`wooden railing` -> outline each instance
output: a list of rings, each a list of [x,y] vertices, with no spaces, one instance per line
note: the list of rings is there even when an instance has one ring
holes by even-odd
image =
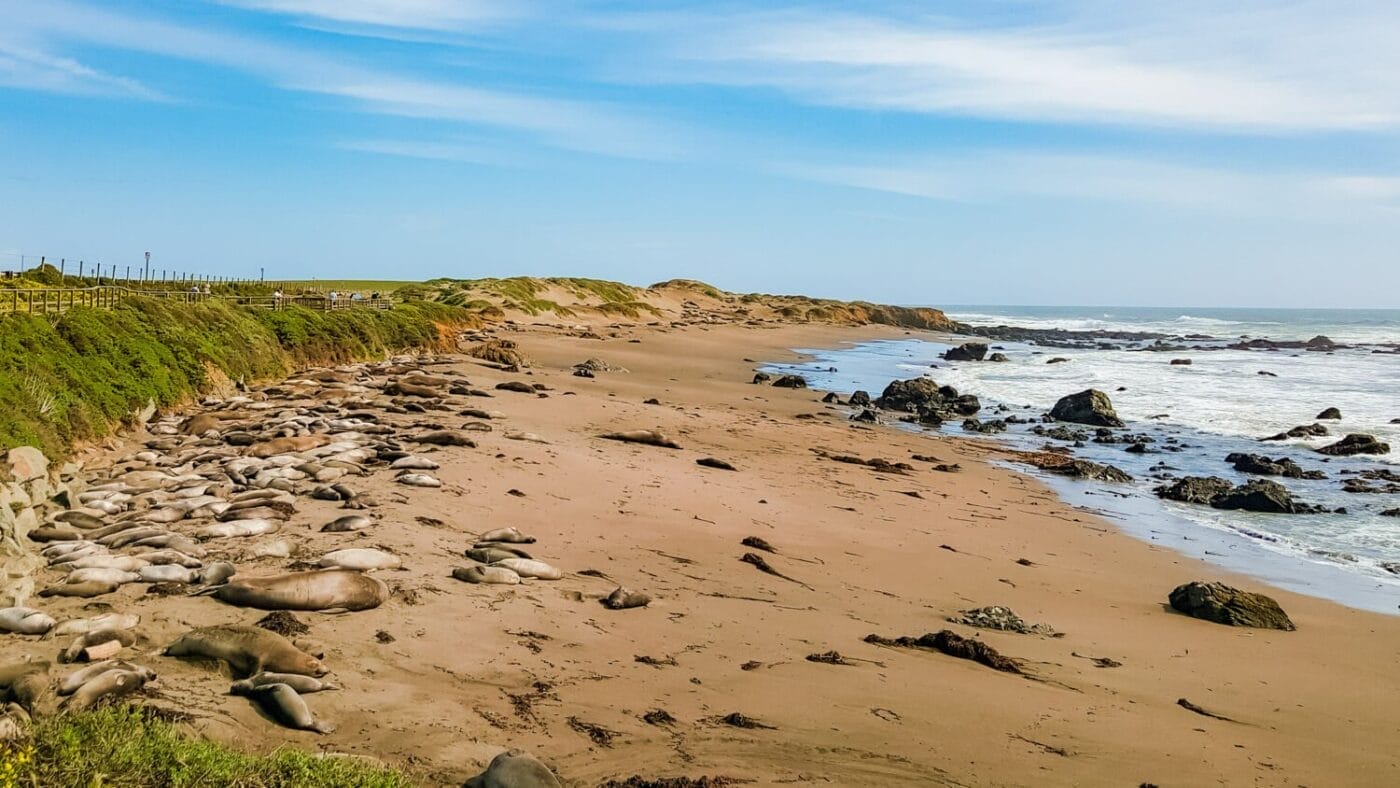
[[[193,291],[132,290],[115,286],[98,286],[85,288],[30,288],[0,289],[0,313],[57,314],[76,307],[111,308],[133,296],[160,298],[183,303],[196,303],[215,299],[244,306],[274,310],[295,306],[321,311],[365,308],[380,309],[392,309],[392,301],[388,299],[356,299],[340,297],[334,300],[321,296],[225,296]]]

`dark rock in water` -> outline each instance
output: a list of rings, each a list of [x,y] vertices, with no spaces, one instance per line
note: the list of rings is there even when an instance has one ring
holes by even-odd
[[[1000,352],[995,352],[990,354],[990,356],[986,359],[991,362],[1005,362],[1009,360],[1007,356]]]
[[[1391,424],[1400,424],[1400,418],[1395,418],[1390,421]]]
[[[1188,358],[1177,358],[1170,361],[1170,365],[1177,366],[1188,366],[1193,364],[1192,359]]]
[[[1400,483],[1391,483],[1381,486],[1373,485],[1362,479],[1358,478],[1353,478],[1345,481],[1343,485],[1343,491],[1349,493],[1390,494],[1400,494]]]
[[[1170,484],[1157,487],[1154,491],[1158,497],[1181,502],[1209,505],[1215,498],[1231,490],[1233,486],[1229,481],[1218,477],[1185,477]]]
[[[1171,591],[1169,599],[1172,608],[1189,616],[1226,625],[1294,631],[1296,627],[1286,614],[1272,598],[1264,595],[1240,590],[1217,582],[1209,583],[1196,581],[1179,586]]]
[[[781,388],[802,389],[807,388],[807,381],[801,375],[783,375],[773,382],[772,386]]]
[[[1400,517],[1400,507],[1382,511],[1381,514],[1383,516],[1396,517]]]
[[[878,418],[875,412],[869,408],[865,408],[859,413],[851,417],[852,420],[863,423],[878,423]]]
[[[978,432],[984,434],[990,434],[1004,432],[1007,428],[1007,422],[1000,420],[990,420],[986,422],[982,422],[975,418],[970,418],[963,421],[962,428],[967,431]]]
[[[1315,418],[1317,420],[1342,420],[1342,415],[1339,409],[1335,407],[1328,407],[1318,414]]]
[[[1087,460],[1075,458],[1049,451],[1023,454],[1023,460],[1045,471],[1080,479],[1119,482],[1131,482],[1133,477],[1113,465],[1102,465]]]
[[[840,400],[837,394],[830,392],[822,398],[821,402],[825,404],[840,404]]]
[[[1305,471],[1289,458],[1272,459],[1259,455],[1240,453],[1232,453],[1226,456],[1225,461],[1232,464],[1237,471],[1254,474],[1282,476],[1292,478],[1317,480],[1326,478],[1321,471]]]
[[[1358,454],[1368,454],[1381,455],[1390,453],[1390,445],[1380,441],[1372,435],[1366,434],[1355,433],[1346,435],[1341,441],[1316,449],[1320,453],[1332,456],[1350,456]]]
[[[848,400],[848,404],[853,407],[867,407],[871,406],[871,399],[867,391],[861,390],[854,391]]]
[[[1114,410],[1108,395],[1095,389],[1089,389],[1082,392],[1065,396],[1058,401],[1050,413],[1051,417],[1057,420],[1096,426],[1117,427],[1124,426]]]
[[[1088,432],[1077,430],[1061,425],[1050,427],[1035,424],[1030,431],[1034,434],[1056,440],[1068,442],[1081,442],[1089,439]]]
[[[1130,445],[1124,450],[1129,453],[1142,454],[1149,452],[1149,447],[1147,443],[1138,442]]]
[[[770,374],[759,372],[754,375],[752,382],[754,384],[759,384],[767,382],[771,379]]]
[[[949,406],[952,411],[958,415],[969,416],[978,412],[981,408],[980,401],[975,395],[967,394],[959,395],[949,402]]]
[[[1242,510],[1269,513],[1313,513],[1323,511],[1317,507],[1295,502],[1290,493],[1283,485],[1264,479],[1253,479],[1245,484],[1235,487],[1211,500],[1210,504],[1213,508],[1231,510]]]
[[[1261,370],[1256,373],[1261,376],[1273,377],[1277,377],[1278,374],[1267,371]]]
[[[873,404],[882,409],[915,412],[935,409],[943,403],[943,397],[936,382],[930,378],[921,377],[907,380],[896,380],[887,385],[882,394]]]
[[[1318,424],[1302,425],[1296,426],[1287,431],[1261,439],[1263,441],[1281,441],[1293,438],[1301,438],[1326,436],[1330,434],[1325,426]]]
[[[1379,565],[1382,569],[1393,574],[1400,575],[1400,562],[1380,562]],[[1395,511],[1400,511],[1400,510],[1392,510]]]
[[[956,347],[951,348],[942,355],[945,360],[954,361],[982,361],[987,353],[988,347],[987,343],[969,342]]]
[[[1051,364],[1066,363],[1070,361],[1070,359],[1062,357],[1054,357],[1046,361],[1046,365]]]

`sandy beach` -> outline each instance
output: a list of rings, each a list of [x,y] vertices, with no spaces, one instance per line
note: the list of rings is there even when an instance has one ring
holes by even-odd
[[[373,757],[406,769],[430,785],[459,785],[505,747],[522,747],[547,762],[567,785],[590,786],[628,777],[728,777],[754,785],[1392,785],[1400,783],[1400,620],[1281,591],[1128,537],[1092,513],[1059,500],[1036,480],[996,464],[993,446],[850,422],[844,409],[820,404],[820,393],[750,384],[757,363],[793,358],[790,350],[907,333],[886,327],[695,325],[678,329],[627,323],[588,339],[564,327],[539,325],[501,329],[533,363],[527,375],[509,374],[462,357],[452,363],[482,390],[513,378],[547,385],[547,398],[507,392],[454,404],[500,411],[475,447],[438,449],[440,489],[404,488],[383,471],[356,483],[380,499],[375,528],[354,534],[319,533],[319,525],[344,513],[332,502],[307,502],[280,535],[311,557],[345,546],[376,546],[403,557],[404,569],[380,573],[396,594],[377,610],[337,615],[301,613],[342,690],[308,697],[313,711],[339,728],[325,736],[276,727],[243,699],[227,696],[227,675],[160,656],[146,660],[160,673],[149,702],[193,713],[192,731],[259,750],[286,745]],[[477,533],[508,525],[535,536],[532,554],[565,570],[565,579],[510,587],[461,584],[449,575]],[[1166,607],[1168,591],[1190,580],[1218,580],[1275,597],[1297,625],[1295,632],[1234,628],[1189,618]],[[152,653],[193,625],[254,622],[264,614],[199,597],[154,597],[132,584],[95,601],[142,615],[143,652]],[[945,629],[983,641],[1022,665],[1020,676],[930,651],[869,644],[866,635],[916,636]],[[1007,605],[1027,621],[1054,628],[1055,636],[976,629],[946,620],[960,609]],[[683,447],[671,449],[599,440],[603,431],[660,429]],[[654,596],[647,608],[609,611],[598,601],[619,584]],[[818,450],[912,464],[912,472],[888,473],[823,457]],[[781,578],[740,560],[755,535],[777,549],[762,555]],[[91,603],[69,598],[42,605],[58,619],[93,614]],[[52,652],[51,641],[4,640],[7,656]],[[287,558],[238,561],[239,573],[270,574],[288,565]],[[573,365],[593,356],[624,369],[573,377]],[[461,417],[445,412],[394,417],[460,427]],[[90,470],[132,450],[129,445],[84,456]],[[741,728],[721,720],[736,711],[762,727]],[[707,456],[733,463],[734,472],[697,466]],[[833,651],[850,664],[809,661],[807,656]],[[1228,720],[1204,716],[1179,705],[1180,698]],[[518,431],[544,441],[507,439]]]

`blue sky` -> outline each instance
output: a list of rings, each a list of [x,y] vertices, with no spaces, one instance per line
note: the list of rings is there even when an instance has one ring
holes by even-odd
[[[969,2],[550,2],[486,0],[262,0],[119,2],[0,0],[0,268],[16,267],[17,253],[134,264],[150,249],[157,267],[240,276],[406,278],[524,274],[599,276],[643,284],[681,275],[728,288],[923,303],[1400,307],[1400,5],[1392,2],[1016,0]]]

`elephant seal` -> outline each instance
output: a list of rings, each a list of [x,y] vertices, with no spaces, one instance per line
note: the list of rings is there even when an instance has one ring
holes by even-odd
[[[299,730],[307,730],[326,735],[336,730],[333,724],[316,719],[305,702],[291,686],[283,683],[272,683],[253,687],[248,694],[278,723],[287,727]]]
[[[372,526],[374,521],[363,515],[345,515],[334,520],[321,527],[320,532],[325,533],[353,532],[363,530]]]
[[[139,625],[141,620],[140,615],[116,613],[105,613],[93,617],[68,620],[57,626],[53,631],[53,635],[57,636],[70,635],[79,635],[106,629],[115,630],[122,630],[131,629]]]
[[[600,602],[609,609],[614,610],[621,610],[648,606],[652,600],[651,596],[643,592],[632,591],[620,586]]]
[[[194,629],[179,638],[163,651],[166,656],[179,657],[183,656],[198,657],[226,661],[237,674],[250,676],[265,670],[319,677],[329,672],[318,659],[299,649],[283,636],[255,626],[237,625],[217,625]]]
[[[405,472],[397,476],[395,480],[399,483],[412,486],[435,488],[443,486],[441,481],[427,474],[419,473]]]
[[[200,574],[199,570],[186,568],[178,565],[168,564],[164,565],[147,566],[141,569],[139,573],[141,582],[151,583],[174,582],[189,584],[193,582]]]
[[[482,541],[474,543],[473,548],[478,549],[497,549],[514,555],[521,558],[533,558],[528,552],[515,544],[504,542],[494,542]]]
[[[107,525],[103,520],[92,514],[79,510],[68,510],[54,516],[54,521],[63,523],[80,529],[89,531],[103,527]]]
[[[509,569],[515,572],[523,578],[534,578],[546,580],[559,580],[564,576],[561,570],[544,562],[531,559],[511,558],[494,562],[491,566]]]
[[[59,656],[59,662],[64,663],[76,662],[83,658],[85,650],[112,641],[116,641],[124,648],[134,645],[137,639],[135,634],[128,630],[102,629],[79,635]]]
[[[520,750],[512,749],[500,753],[494,757],[484,772],[466,781],[463,788],[562,788],[562,784],[549,768],[532,756]]]
[[[300,694],[340,689],[337,685],[309,676],[285,673],[260,672],[247,679],[234,682],[231,686],[229,692],[234,695],[248,695],[257,688],[272,684],[285,684]]]
[[[480,535],[477,540],[478,543],[491,542],[497,542],[515,544],[532,544],[537,541],[535,537],[526,535],[513,526],[489,531]]]
[[[357,571],[337,569],[318,571],[307,571],[267,577],[236,579],[208,591],[216,598],[234,605],[269,610],[293,610],[316,611],[338,610],[357,611],[377,607],[389,597],[388,587],[381,581]]]
[[[280,455],[306,451],[326,445],[331,442],[331,437],[324,435],[307,435],[301,436],[279,438],[255,444],[249,447],[246,454],[251,457],[265,459]]]
[[[276,522],[262,518],[229,521],[213,524],[198,529],[195,533],[196,538],[203,540],[252,536],[277,532],[281,526]]]
[[[121,670],[143,674],[148,682],[156,678],[155,672],[143,666],[139,666],[122,660],[106,660],[101,662],[94,663],[67,675],[61,680],[57,691],[60,696],[66,696],[71,695],[94,678],[103,673],[114,670]]]
[[[525,551],[520,551],[494,547],[487,548],[472,548],[465,551],[465,556],[481,563],[488,564],[511,558],[530,558],[530,555],[520,555]]]
[[[454,567],[451,574],[454,579],[475,584],[519,584],[521,580],[520,575],[513,570],[500,566],[474,566],[470,567]]]
[[[38,596],[46,598],[51,597],[68,597],[89,598],[112,593],[119,587],[117,583],[92,581],[77,583],[66,583],[48,587],[39,592]]]
[[[201,571],[199,575],[200,582],[206,585],[218,585],[224,583],[236,574],[236,568],[232,563],[220,561],[210,564]]]
[[[55,620],[48,615],[36,609],[24,607],[11,607],[0,609],[0,631],[18,634],[33,635],[43,635],[55,626]]]
[[[368,571],[382,569],[399,569],[402,565],[402,560],[397,556],[381,550],[370,548],[350,548],[330,552],[320,558],[318,564],[322,567],[348,569],[359,571]]]
[[[95,568],[77,569],[70,572],[65,582],[69,584],[75,584],[91,582],[108,583],[115,585],[138,582],[140,581],[140,574],[118,568],[93,567]]]
[[[147,674],[141,672],[116,669],[100,673],[79,687],[63,704],[64,709],[76,711],[90,709],[102,702],[114,700],[141,689],[147,682]]]
[[[633,430],[608,433],[599,436],[600,438],[617,441],[642,444],[673,449],[682,449],[680,445],[660,432],[649,430]]]
[[[407,455],[394,460],[390,465],[391,470],[436,470],[440,468],[440,464],[432,459],[426,457],[415,455]]]
[[[36,703],[48,692],[50,685],[50,678],[46,670],[28,672],[16,678],[9,684],[9,694],[13,701],[32,714],[35,710]]]

